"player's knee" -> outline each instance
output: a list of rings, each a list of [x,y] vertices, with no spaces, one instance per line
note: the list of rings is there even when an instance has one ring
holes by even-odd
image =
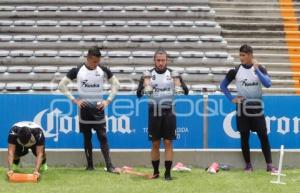
[[[152,144],[152,149],[159,149],[160,145],[160,141],[158,139],[157,141],[153,141]]]
[[[164,144],[166,149],[171,149],[172,147],[172,141],[170,140],[164,140]]]

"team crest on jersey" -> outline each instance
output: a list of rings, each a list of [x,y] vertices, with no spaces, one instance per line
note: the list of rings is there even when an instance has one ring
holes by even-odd
[[[152,75],[152,80],[156,80],[156,76],[154,75]]]
[[[167,75],[166,78],[168,81],[171,81],[172,79],[170,75]]]
[[[100,76],[100,74],[97,70],[95,73],[95,76]]]

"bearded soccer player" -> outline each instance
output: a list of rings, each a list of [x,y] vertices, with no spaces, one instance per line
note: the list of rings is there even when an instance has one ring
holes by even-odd
[[[28,153],[29,149],[31,149],[32,153],[36,156],[35,167],[33,174],[39,177],[40,175],[39,171],[46,171],[47,169],[45,149],[45,138],[41,126],[37,125],[36,123],[32,122],[22,121],[24,122],[19,122],[13,125],[9,132],[8,139],[8,173],[7,171],[8,176],[12,175],[18,168],[20,162],[20,158]]]
[[[96,130],[97,137],[101,145],[101,150],[106,164],[107,172],[114,173],[118,173],[115,169],[111,161],[109,150],[108,139],[106,133],[106,122],[104,109],[111,103],[119,88],[119,81],[107,67],[100,65],[101,55],[99,48],[95,46],[89,49],[86,62],[77,66],[76,68],[72,68],[62,80],[59,85],[60,91],[79,107],[79,128],[84,138],[84,147],[87,163],[86,170],[94,170],[92,147],[92,129]],[[75,98],[68,89],[67,85],[75,79],[77,79],[78,92],[79,96]],[[103,86],[106,78],[111,85],[111,91],[107,99],[103,99]]]
[[[254,171],[251,163],[249,141],[250,131],[256,132],[261,144],[262,151],[267,165],[266,169],[267,171],[276,172],[277,170],[272,164],[270,145],[267,133],[267,130],[265,118],[263,110],[262,91],[262,86],[267,87],[271,87],[271,81],[267,73],[267,70],[256,61],[253,56],[253,50],[251,46],[247,45],[242,45],[240,48],[239,53],[241,64],[228,72],[224,80],[222,81],[220,86],[222,91],[228,99],[237,106],[237,127],[241,137],[241,148],[245,163],[245,167],[244,171],[249,172]],[[232,96],[227,87],[234,80],[236,81],[237,97]]]
[[[158,49],[154,55],[154,68],[144,74],[141,79],[137,91],[137,96],[140,97],[145,94],[149,95],[149,106],[148,129],[148,137],[152,144],[151,156],[152,164],[154,170],[152,178],[154,179],[159,177],[159,173],[160,155],[159,151],[161,139],[163,139],[165,150],[165,172],[164,174],[165,180],[172,180],[171,171],[173,156],[173,148],[172,141],[176,139],[176,116],[174,112],[175,107],[173,103],[173,97],[176,92],[187,95],[189,91],[187,87],[180,76],[167,67],[168,58],[166,50]]]

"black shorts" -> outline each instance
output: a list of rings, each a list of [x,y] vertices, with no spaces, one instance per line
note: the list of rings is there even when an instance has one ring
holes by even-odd
[[[90,102],[86,102],[87,106],[84,108],[80,109],[79,118],[79,128],[80,132],[83,132],[88,129],[89,130],[94,129],[94,130],[106,128],[106,123],[105,114],[104,110],[100,110],[96,108],[96,102],[92,103]]]
[[[154,109],[149,109],[148,129],[148,137],[150,141],[160,140],[161,138],[165,139],[172,140],[176,139],[176,117],[174,113],[173,114],[172,109],[163,109],[161,115],[156,115],[153,110]]]
[[[267,133],[267,130],[265,118],[264,114],[263,109],[262,107],[258,107],[259,105],[254,106],[259,108],[254,108],[248,107],[250,108],[244,108],[244,103],[237,105],[237,127],[240,132],[246,132],[250,131],[255,132],[260,132]]]
[[[37,155],[36,150],[37,146],[35,145],[31,147],[27,148],[28,147],[24,147],[22,146],[17,144],[16,147],[15,152],[15,156],[17,157],[21,157],[26,155],[27,154],[28,154],[30,148],[32,152],[36,157]],[[44,148],[44,156],[45,154],[45,146]]]

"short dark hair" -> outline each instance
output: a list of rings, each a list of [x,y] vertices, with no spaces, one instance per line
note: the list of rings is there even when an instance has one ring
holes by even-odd
[[[88,52],[88,56],[90,56],[101,57],[101,53],[99,47],[98,46],[94,46],[90,48],[89,48]]]
[[[157,56],[155,55],[161,54],[165,54],[168,58],[168,55],[166,51],[162,48],[160,48],[156,50],[154,54],[154,58]]]
[[[253,54],[253,48],[250,46],[246,44],[245,44],[241,46],[239,51],[245,53],[249,54]]]
[[[31,137],[31,129],[28,127],[21,127],[18,133],[18,135],[17,133],[19,139],[22,144],[27,144],[29,141]]]

